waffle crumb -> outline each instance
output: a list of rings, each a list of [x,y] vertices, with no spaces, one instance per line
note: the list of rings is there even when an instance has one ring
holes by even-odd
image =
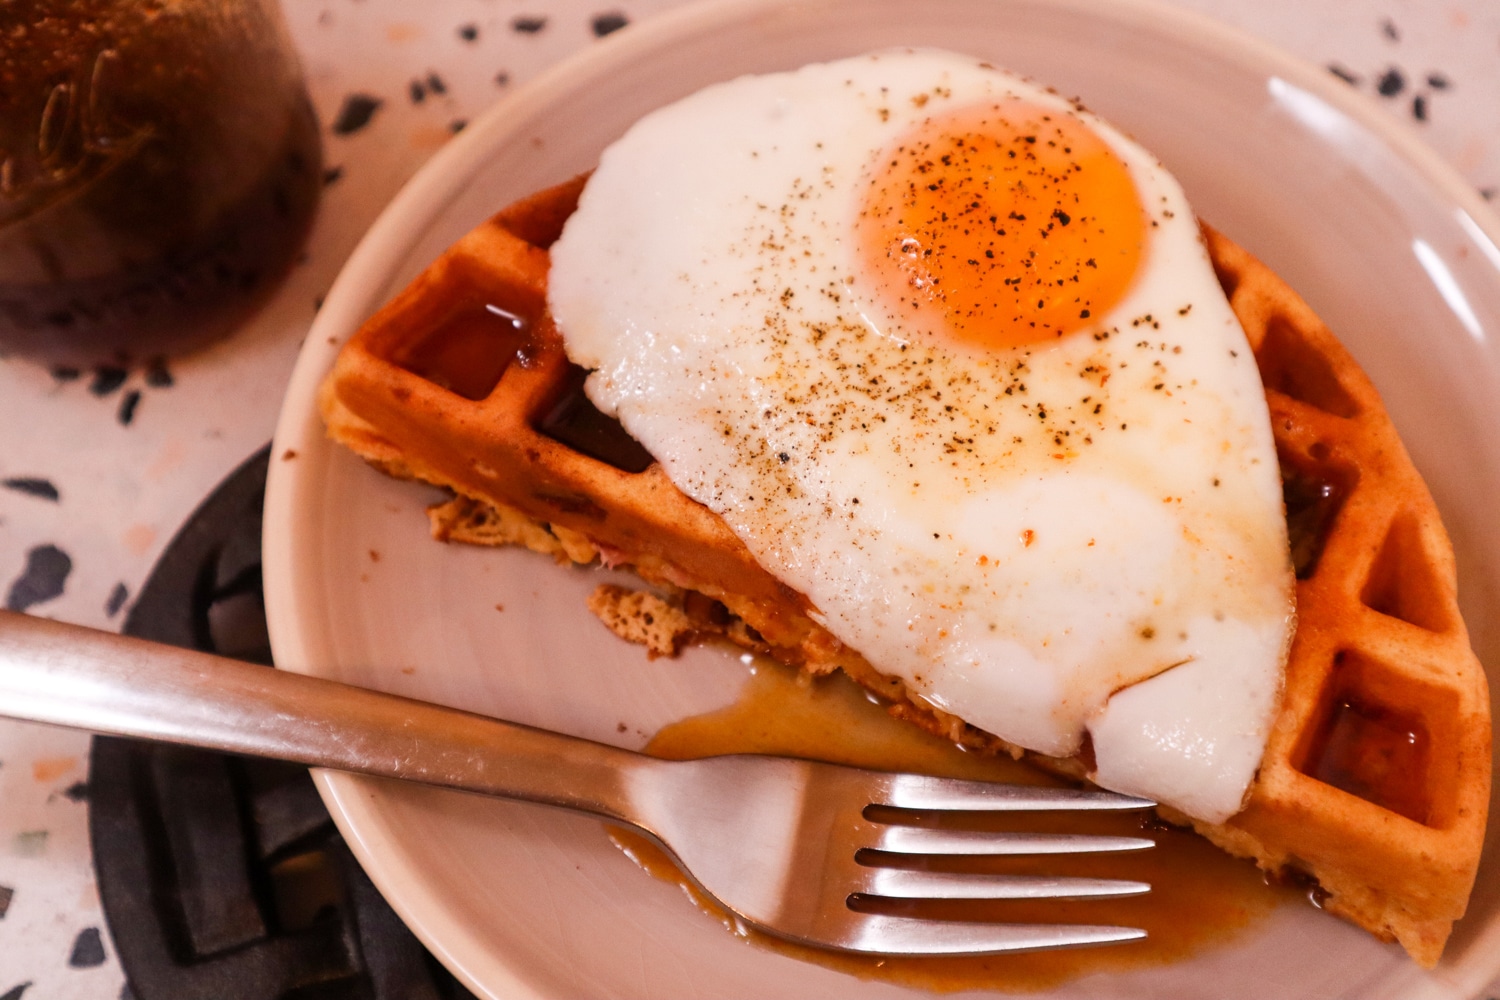
[[[595,588],[587,602],[588,609],[610,630],[626,641],[645,646],[649,657],[675,656],[682,646],[693,638],[697,630],[686,612],[662,598],[645,591],[634,591],[617,585],[603,584]]]
[[[488,546],[517,545],[554,558],[558,563],[590,564],[599,556],[599,550],[581,534],[563,527],[539,522],[512,508],[488,504],[463,496],[456,496],[447,501],[427,508],[432,537],[439,541]]]

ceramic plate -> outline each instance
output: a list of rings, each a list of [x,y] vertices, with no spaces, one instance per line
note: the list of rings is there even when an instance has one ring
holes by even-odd
[[[602,148],[644,112],[713,81],[896,45],[950,47],[1029,74],[1083,100],[1151,148],[1180,179],[1201,214],[1271,264],[1320,311],[1374,378],[1442,509],[1458,549],[1464,609],[1482,660],[1500,665],[1500,535],[1492,511],[1500,489],[1500,443],[1491,400],[1500,399],[1500,226],[1457,176],[1399,126],[1328,74],[1179,9],[1105,0],[837,0],[815,3],[736,0],[689,7],[611,36],[514,95],[472,124],[404,190],[361,243],[321,310],[290,387],[275,446],[272,472],[266,508],[265,571],[274,654],[282,666],[638,748],[661,724],[731,702],[746,674],[737,656],[709,649],[654,662],[592,622],[583,599],[600,577],[526,553],[432,544],[422,514],[434,491],[388,480],[324,440],[315,410],[316,387],[341,341],[454,239],[510,200],[591,167]],[[430,948],[480,995],[492,997],[898,997],[903,988],[857,980],[745,944],[689,904],[677,888],[644,875],[608,841],[595,821],[547,810],[325,773],[319,783],[333,814],[376,883]],[[1286,907],[1231,942],[1170,967],[1078,981],[1059,996],[1373,997],[1470,996],[1500,972],[1500,868],[1491,857],[1442,966],[1420,973],[1400,952],[1308,907]]]

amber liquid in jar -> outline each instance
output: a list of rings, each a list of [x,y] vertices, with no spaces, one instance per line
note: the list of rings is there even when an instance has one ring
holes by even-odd
[[[190,350],[228,333],[257,308],[294,262],[311,223],[321,184],[320,132],[275,4],[258,0],[11,0],[0,35],[0,351],[59,364],[115,363]]]

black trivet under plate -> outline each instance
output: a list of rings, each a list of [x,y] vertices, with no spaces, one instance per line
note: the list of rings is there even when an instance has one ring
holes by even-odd
[[[98,736],[93,742],[90,764],[90,836],[101,899],[115,947],[135,997],[144,1000],[463,1000],[470,994],[422,947],[379,895],[338,834],[304,767]],[[125,633],[270,665],[261,586],[260,533],[268,448],[235,471],[199,508],[165,551],[126,618]]]

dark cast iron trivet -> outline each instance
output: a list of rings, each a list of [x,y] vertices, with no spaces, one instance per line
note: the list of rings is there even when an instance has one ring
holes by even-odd
[[[105,917],[132,992],[140,1000],[462,1000],[473,997],[410,934],[371,884],[333,825],[304,767],[98,736],[92,743],[89,784],[91,846]],[[267,448],[246,462],[205,501],[166,549],[126,619],[125,633],[270,665],[261,586],[260,528],[268,455]]]

